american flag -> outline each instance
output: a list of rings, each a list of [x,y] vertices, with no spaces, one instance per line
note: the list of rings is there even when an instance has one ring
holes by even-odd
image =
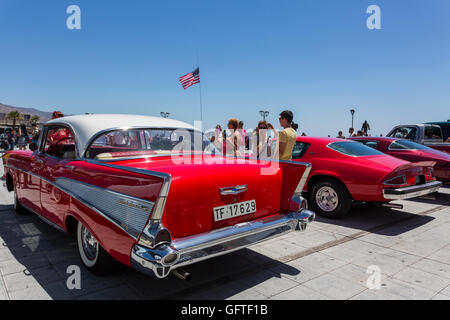
[[[189,87],[200,82],[199,71],[199,67],[192,72],[180,77],[179,80],[181,84],[185,90]]]

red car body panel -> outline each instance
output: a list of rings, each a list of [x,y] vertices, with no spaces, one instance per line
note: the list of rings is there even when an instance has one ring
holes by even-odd
[[[365,143],[369,141],[377,142],[376,149],[384,153],[409,162],[433,161],[435,162],[434,169],[434,173],[437,180],[445,182],[450,181],[450,154],[428,147],[423,147],[426,149],[389,149],[389,146],[394,142],[404,140],[404,139],[381,137],[354,137],[350,139]]]
[[[414,174],[422,173],[423,168],[434,163],[423,163],[417,168],[409,162],[387,155],[382,155],[360,156],[355,157],[346,155],[327,147],[330,143],[344,141],[349,141],[344,139],[313,137],[302,136],[297,138],[297,142],[301,142],[309,145],[308,149],[300,159],[292,159],[295,161],[304,161],[312,164],[312,169],[305,187],[304,191],[308,191],[309,182],[319,176],[333,177],[341,181],[345,185],[353,200],[357,201],[374,202],[384,202],[391,201],[383,197],[383,189],[389,188],[382,183],[397,175],[406,174],[409,180],[415,179]],[[431,176],[427,176],[427,182],[432,180]]]

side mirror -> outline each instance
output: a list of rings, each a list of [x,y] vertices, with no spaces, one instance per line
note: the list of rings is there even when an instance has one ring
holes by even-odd
[[[36,149],[37,151],[37,147],[36,143],[32,142],[29,144],[29,149],[34,152]]]

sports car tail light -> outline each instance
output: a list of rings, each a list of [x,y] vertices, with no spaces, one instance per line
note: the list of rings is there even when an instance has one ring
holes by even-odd
[[[402,186],[406,186],[407,184],[406,176],[404,175],[400,176],[398,176],[388,180],[383,183],[384,185],[389,186],[394,186],[398,187]]]

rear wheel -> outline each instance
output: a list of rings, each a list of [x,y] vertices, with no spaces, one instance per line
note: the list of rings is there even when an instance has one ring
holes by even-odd
[[[96,275],[105,275],[110,273],[114,270],[115,262],[112,258],[100,245],[97,240],[88,230],[81,222],[78,222],[77,231],[77,241],[79,254],[82,261],[87,270]]]
[[[352,200],[345,187],[340,182],[333,180],[321,180],[314,184],[309,195],[309,202],[311,205],[313,211],[322,216],[329,218],[341,218],[348,214],[351,208]]]

